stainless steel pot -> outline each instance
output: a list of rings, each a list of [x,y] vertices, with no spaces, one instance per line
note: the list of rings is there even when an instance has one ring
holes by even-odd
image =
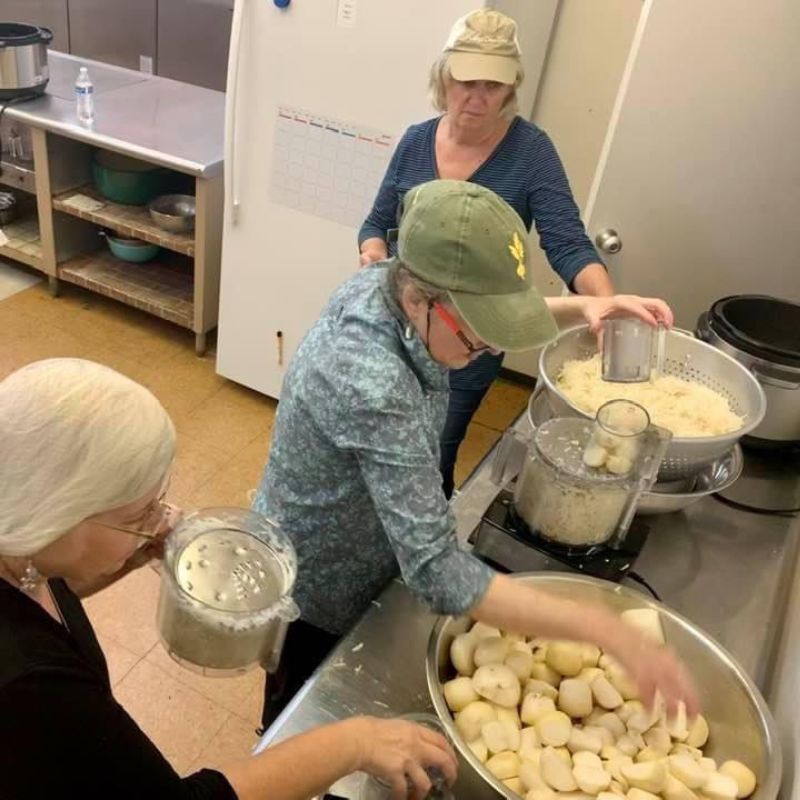
[[[707,312],[699,317],[697,331],[698,337],[735,359],[749,370],[756,378],[763,388],[766,398],[766,412],[763,421],[748,434],[753,438],[778,444],[800,442],[800,368],[757,356],[740,348],[714,327]]]
[[[705,752],[717,760],[738,759],[748,764],[755,772],[759,783],[752,800],[776,800],[782,777],[782,756],[775,723],[762,695],[744,670],[725,649],[693,623],[667,607],[628,587],[586,576],[550,572],[513,575],[514,579],[521,580],[535,588],[582,602],[602,605],[618,613],[630,608],[652,608],[658,610],[668,642],[689,667],[698,686],[704,714],[709,722],[711,735]],[[476,772],[496,794],[509,800],[518,800],[518,796],[488,771],[458,733],[444,698],[442,683],[454,676],[449,656],[451,641],[473,623],[468,617],[442,617],[434,626],[430,636],[426,664],[427,681],[433,704],[464,764]]]
[[[49,71],[47,57],[47,48],[53,38],[52,32],[46,28],[17,23],[0,23],[0,102],[27,96],[35,96],[43,93],[49,79]]]

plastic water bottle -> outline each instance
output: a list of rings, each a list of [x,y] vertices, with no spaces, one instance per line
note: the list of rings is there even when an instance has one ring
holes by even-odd
[[[79,73],[75,85],[76,107],[77,117],[81,124],[88,125],[92,123],[94,119],[93,86],[87,67],[80,67]]]

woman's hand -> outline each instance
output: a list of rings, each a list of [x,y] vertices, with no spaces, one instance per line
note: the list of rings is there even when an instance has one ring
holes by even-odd
[[[689,718],[694,717],[699,711],[698,697],[694,684],[680,661],[670,648],[654,644],[637,630],[624,631],[623,645],[613,653],[620,661],[637,685],[643,702],[647,707],[652,707],[659,695],[663,699],[668,713],[675,713],[680,702],[684,702]]]
[[[360,264],[362,267],[378,261],[385,260],[388,256],[388,250],[386,242],[377,236],[363,241],[360,248]]]
[[[584,318],[594,333],[599,334],[606,319],[622,317],[632,317],[637,318],[653,326],[662,324],[670,329],[674,323],[674,315],[669,306],[662,300],[654,298],[644,298],[633,295],[617,295],[610,297],[581,297],[581,309]]]
[[[357,738],[359,755],[357,769],[368,773],[390,784],[394,800],[403,800],[407,797],[423,800],[433,786],[425,769],[436,769],[443,775],[449,785],[455,782],[457,771],[457,762],[455,754],[447,741],[442,735],[428,728],[403,720],[387,720],[367,717],[348,720]]]

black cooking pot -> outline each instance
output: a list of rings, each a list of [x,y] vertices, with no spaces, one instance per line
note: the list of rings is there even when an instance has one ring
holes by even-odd
[[[800,441],[800,303],[785,299],[758,295],[738,295],[717,300],[698,322],[698,335],[738,360],[751,370],[763,387],[767,398],[767,409],[765,419],[751,434],[753,444],[793,445]]]

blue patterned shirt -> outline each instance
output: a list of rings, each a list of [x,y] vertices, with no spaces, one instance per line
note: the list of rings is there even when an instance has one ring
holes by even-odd
[[[282,390],[268,462],[253,507],[277,522],[292,540],[298,552],[299,569],[295,595],[305,621],[333,633],[344,633],[399,571],[408,586],[436,612],[458,614],[472,608],[483,595],[494,572],[460,546],[455,535],[455,521],[443,493],[439,464],[439,440],[448,402],[447,371],[435,362],[415,332],[407,339],[405,316],[390,296],[387,286],[388,261],[361,271],[340,287],[301,343],[289,367]]]
[[[469,180],[492,190],[513,207],[529,231],[535,223],[540,243],[552,267],[567,285],[571,286],[578,273],[589,263],[603,263],[587,235],[560,159],[554,146],[547,134],[535,125],[517,116],[512,122],[505,136],[487,160],[477,168]],[[397,228],[404,195],[414,186],[438,178],[435,151],[435,138],[440,116],[409,127],[398,144],[379,190],[372,209],[358,235],[359,245],[367,238],[377,237],[386,240],[388,231]],[[388,250],[391,256],[397,255],[393,243]]]

